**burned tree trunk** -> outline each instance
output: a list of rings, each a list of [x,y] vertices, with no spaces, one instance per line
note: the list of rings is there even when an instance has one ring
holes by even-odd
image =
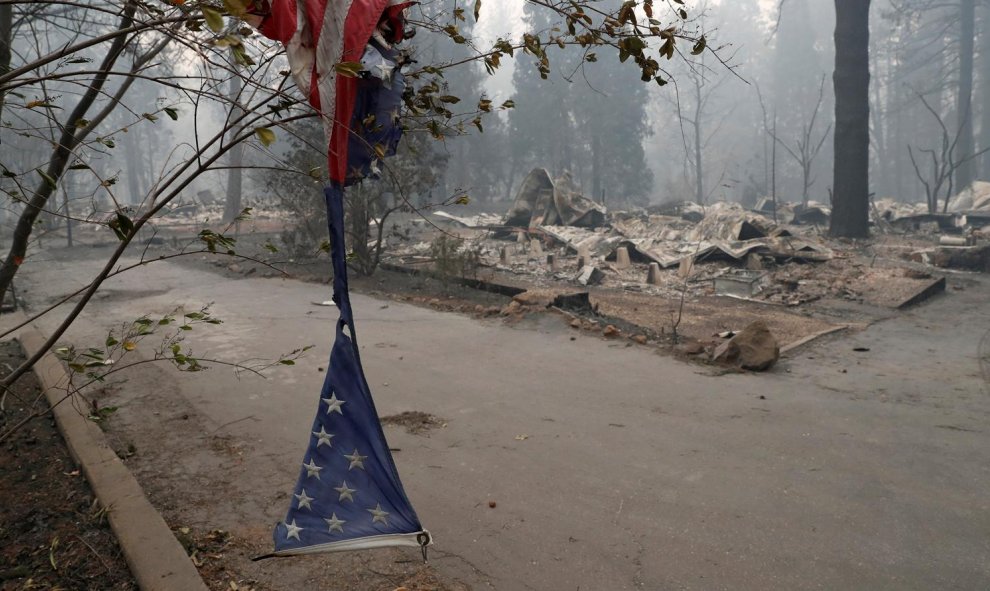
[[[982,23],[980,35],[981,43],[980,57],[981,61],[981,81],[979,94],[981,98],[979,102],[981,111],[980,149],[987,149],[990,145],[990,2],[984,6],[982,13]],[[990,152],[986,152],[981,157],[978,175],[981,180],[990,181]]]
[[[230,153],[227,188],[223,217],[224,223],[233,223],[242,212],[243,144],[239,142],[232,147]],[[231,119],[237,118],[240,114],[239,106],[243,87],[243,81],[239,75],[233,75],[229,83],[229,97],[231,101]],[[241,126],[234,126],[231,130],[230,137],[235,139],[242,131]]]
[[[836,13],[835,46],[835,68],[833,76],[835,107],[833,198],[830,234],[837,237],[867,237],[869,233],[869,84],[870,80],[869,61],[869,22],[870,0],[835,0]]]
[[[0,6],[0,74],[4,74],[10,70],[10,66],[12,54],[12,39],[13,35],[12,4],[7,3]],[[5,92],[0,91],[0,114],[2,114],[5,98]]]
[[[969,186],[975,178],[974,145],[972,99],[975,40],[975,8],[976,0],[962,0],[960,6],[960,25],[959,83],[957,99],[958,137],[957,151],[953,159],[960,163],[955,173],[955,186],[961,190]]]
[[[592,170],[592,199],[597,198],[602,194],[603,190],[601,179],[603,174],[602,149],[600,136],[597,132],[593,135],[591,144]]]
[[[702,82],[700,76],[695,77],[695,110],[693,122],[694,140],[694,151],[696,202],[700,205],[704,205],[705,201],[704,180],[702,145],[703,138],[701,118],[703,116],[702,87]]]

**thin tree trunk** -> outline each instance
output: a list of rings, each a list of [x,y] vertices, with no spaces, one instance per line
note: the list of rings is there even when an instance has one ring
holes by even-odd
[[[763,159],[764,175],[763,190],[764,196],[770,185],[770,171],[771,167],[770,160],[770,151],[767,140],[767,134],[763,133]],[[765,129],[766,123],[766,114],[764,110],[764,116],[763,120]]]
[[[243,146],[241,142],[231,148],[230,155],[227,188],[223,219],[225,223],[232,223],[238,216],[242,209]],[[230,80],[229,89],[229,97],[231,101],[231,118],[236,118],[239,114],[238,106],[243,85],[243,80],[235,73]],[[237,137],[241,132],[240,126],[235,126],[231,131],[230,138]]]
[[[592,198],[601,195],[603,191],[601,179],[602,175],[601,141],[598,133],[595,133],[592,138],[591,146],[592,156]]]
[[[695,83],[696,96],[694,120],[693,122],[694,136],[695,181],[696,187],[696,202],[700,205],[704,205],[705,197],[703,182],[702,127],[701,121],[702,111],[702,104],[701,81],[696,78]]]
[[[12,22],[12,3],[0,4],[0,75],[7,73],[10,69],[10,65],[12,53],[11,49],[13,32]],[[3,108],[5,99],[5,92],[0,91],[0,117],[2,117]]]
[[[773,115],[773,134],[771,162],[771,194],[774,211],[774,222],[777,223],[777,209],[778,205],[777,196],[777,124],[777,112],[775,103]]]
[[[974,59],[975,45],[975,0],[961,0],[960,9],[960,33],[959,82],[957,100],[958,131],[959,135],[956,152],[953,157],[954,161],[960,163],[955,172],[955,185],[960,190],[968,187],[975,178],[975,163],[972,157],[974,150],[974,143],[972,101]]]
[[[125,152],[125,159],[127,166],[127,179],[129,195],[126,203],[134,205],[140,203],[139,196],[142,194],[140,184],[140,171],[142,167],[141,146],[141,139],[140,128],[136,128],[129,139],[129,145]]]
[[[152,191],[156,184],[155,163],[155,145],[152,134],[147,126],[141,126],[141,133],[139,137],[143,143],[140,153],[140,161],[145,162],[141,168],[142,175],[141,178],[142,182],[140,192],[142,196],[147,195]]]
[[[65,216],[65,220],[67,236],[67,247],[72,248],[73,246],[72,223],[73,223],[69,206],[70,201],[69,198],[69,192],[67,189],[63,191],[63,208]]]
[[[901,152],[906,144],[903,140],[905,132],[904,125],[904,102],[901,98],[905,86],[902,80],[904,73],[903,61],[904,57],[900,51],[895,55],[892,51],[889,56],[893,63],[887,68],[893,82],[887,90],[886,107],[888,123],[893,112],[893,116],[890,132],[890,143],[893,162],[893,170],[892,189],[896,200],[905,201],[903,177],[909,173],[905,166],[906,162]]]
[[[835,68],[833,76],[835,103],[834,161],[833,180],[833,206],[830,224],[830,235],[838,237],[869,237],[869,121],[870,115],[869,92],[870,73],[869,68],[869,28],[870,0],[835,0],[836,15],[835,44]]]
[[[514,186],[515,179],[517,175],[518,165],[514,157],[512,159],[507,177],[505,198],[506,202],[512,203],[513,199],[512,191]]]
[[[878,191],[882,195],[890,194],[892,175],[891,171],[892,159],[888,149],[889,123],[889,112],[885,109],[881,94],[882,78],[883,73],[880,62],[879,57],[875,55],[872,67],[875,75],[881,80],[875,80],[873,84],[873,104],[872,111],[874,123],[873,127],[876,144],[877,160],[879,171]],[[886,77],[890,79],[890,72],[886,71]]]
[[[982,23],[980,36],[981,46],[981,80],[978,103],[981,111],[980,149],[987,149],[990,145],[990,3],[984,5],[982,12]],[[978,175],[982,180],[990,181],[990,152],[985,152],[980,159],[980,163]]]

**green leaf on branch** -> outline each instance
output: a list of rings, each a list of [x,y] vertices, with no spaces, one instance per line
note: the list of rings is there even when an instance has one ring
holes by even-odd
[[[482,0],[475,0],[473,15],[476,22],[479,20],[480,13],[482,5]]]
[[[223,0],[224,6],[228,13],[239,18],[243,17],[247,12],[249,3],[244,0]]]
[[[363,69],[361,62],[341,62],[334,65],[334,70],[339,74],[348,77],[357,77]]]
[[[134,228],[133,221],[121,212],[118,211],[115,218],[108,223],[109,227],[113,230],[119,240],[124,241],[133,232]]]
[[[165,107],[163,110],[168,117],[174,121],[178,120],[178,112],[175,108],[169,107]]]
[[[207,25],[211,30],[217,33],[221,32],[224,27],[224,22],[221,13],[211,8],[202,5],[201,10]]]
[[[694,45],[692,49],[692,55],[698,55],[702,53],[706,49],[707,43],[706,38],[703,34],[697,41]]]
[[[249,55],[243,44],[239,43],[231,45],[231,52],[237,64],[243,66],[251,66],[255,65],[255,61]]]
[[[236,243],[236,238],[228,237],[214,232],[208,229],[200,230],[199,239],[205,243],[209,251],[215,253],[218,245],[226,249],[229,254],[234,254],[233,249]]]
[[[266,147],[272,145],[276,140],[276,136],[274,132],[269,128],[265,127],[259,127],[254,130],[255,134],[261,143]]]

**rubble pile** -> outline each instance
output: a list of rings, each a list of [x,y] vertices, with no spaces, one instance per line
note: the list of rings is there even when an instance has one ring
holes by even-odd
[[[437,211],[435,217],[448,223],[478,255],[481,265],[506,276],[516,276],[529,285],[599,286],[672,298],[720,295],[792,307],[822,299],[843,299],[896,307],[937,285],[938,276],[910,270],[910,264],[981,267],[990,264],[990,248],[978,244],[988,237],[983,228],[990,230],[990,183],[976,183],[951,200],[946,213],[929,213],[926,204],[905,204],[882,198],[872,204],[872,217],[879,239],[869,243],[833,240],[825,236],[829,207],[812,201],[806,205],[761,201],[753,210],[726,201],[705,206],[688,202],[667,204],[634,211],[612,211],[580,194],[567,174],[554,180],[545,169],[535,169],[527,176],[506,215],[459,216]],[[409,263],[427,260],[428,244],[424,242],[392,254]]]

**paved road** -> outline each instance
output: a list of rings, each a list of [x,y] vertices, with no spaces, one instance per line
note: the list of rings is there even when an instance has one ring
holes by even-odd
[[[857,333],[811,345],[767,375],[713,375],[650,350],[579,334],[553,319],[516,327],[354,295],[363,360],[381,414],[421,410],[446,418],[447,427],[419,437],[391,427],[386,430],[408,493],[437,542],[437,568],[477,589],[532,590],[718,589],[990,589],[990,396],[978,363],[978,346],[990,327],[989,281],[972,278],[952,280],[958,288],[925,306]],[[133,395],[117,414],[136,436],[168,442],[177,428],[166,401],[180,401],[210,434],[222,433],[237,462],[210,464],[191,453],[203,440],[156,451],[161,473],[201,495],[186,510],[205,523],[262,532],[283,513],[316,405],[334,311],[310,304],[326,298],[325,287],[288,280],[251,278],[234,281],[169,263],[158,263],[112,282],[71,334],[73,342],[102,338],[109,326],[129,318],[212,302],[224,325],[188,336],[201,355],[237,359],[274,356],[309,343],[318,347],[294,368],[279,368],[267,382],[216,368],[197,376],[147,368],[119,387]],[[82,281],[93,265],[84,261],[61,262],[53,254],[48,262],[25,267],[22,283],[35,303]],[[241,493],[235,506],[207,480],[181,482],[182,473],[204,470]]]

